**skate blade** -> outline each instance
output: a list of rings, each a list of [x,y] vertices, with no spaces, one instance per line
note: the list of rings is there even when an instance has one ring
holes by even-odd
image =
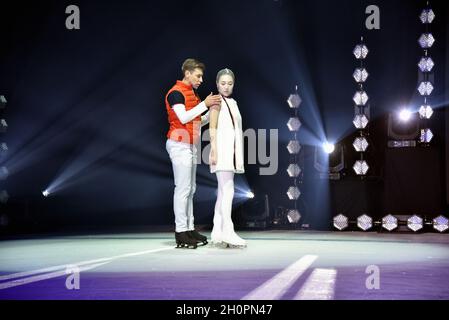
[[[208,244],[208,241],[201,241],[196,243],[198,244],[196,245],[200,246],[204,246]]]
[[[221,241],[211,241],[210,244],[211,246],[216,247],[223,247],[224,245],[225,244]]]
[[[197,249],[197,245],[180,244],[179,244],[177,244],[176,249]]]
[[[232,244],[224,242],[223,241],[223,246],[224,244],[225,248],[236,249],[243,249],[247,247],[246,243],[245,245],[240,245]]]

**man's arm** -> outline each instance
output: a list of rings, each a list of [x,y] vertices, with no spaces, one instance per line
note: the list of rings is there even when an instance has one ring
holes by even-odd
[[[196,106],[190,110],[186,111],[185,106],[185,100],[183,95],[178,91],[174,91],[169,94],[167,99],[170,105],[176,114],[181,123],[185,124],[191,121],[200,115],[204,112],[208,110],[208,109],[204,101],[200,103]]]
[[[205,111],[208,109],[203,101],[196,106],[188,111],[185,110],[185,105],[183,104],[177,104],[173,106],[173,110],[174,110],[178,118],[182,124],[185,124],[193,120],[200,115]]]
[[[205,115],[201,116],[201,126],[203,126],[209,123],[210,119],[210,111],[208,111]]]

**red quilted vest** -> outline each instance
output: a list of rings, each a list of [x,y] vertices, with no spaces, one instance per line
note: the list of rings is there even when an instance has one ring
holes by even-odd
[[[168,102],[167,97],[173,91],[177,91],[181,92],[185,100],[185,106],[186,112],[198,105],[201,101],[194,91],[191,85],[188,85],[178,80],[174,86],[169,90],[165,97],[165,102],[168,115],[169,129],[166,137],[172,140],[185,143],[194,144],[198,142],[200,137],[201,123],[201,115],[186,124],[182,124]]]

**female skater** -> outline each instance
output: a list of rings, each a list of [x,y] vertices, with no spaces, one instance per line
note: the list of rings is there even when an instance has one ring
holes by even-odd
[[[214,225],[211,235],[211,242],[217,244],[223,243],[229,246],[236,246],[241,247],[246,246],[246,241],[239,237],[235,232],[231,216],[234,193],[234,173],[240,174],[244,173],[242,119],[236,101],[231,97],[233,90],[235,80],[234,73],[229,69],[223,69],[218,72],[216,80],[219,93],[222,97],[221,108],[211,107],[210,116],[210,135],[211,141],[210,164],[210,172],[216,174],[218,183],[218,191],[213,220]]]

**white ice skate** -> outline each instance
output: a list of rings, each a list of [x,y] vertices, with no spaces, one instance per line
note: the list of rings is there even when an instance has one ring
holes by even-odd
[[[215,211],[213,222],[214,223],[213,228],[211,234],[211,245],[218,246],[222,245],[222,220],[221,216],[219,212]]]
[[[211,245],[213,245],[218,246],[222,244],[222,236],[221,231],[218,231],[217,228],[214,227],[211,233]]]
[[[238,236],[235,232],[231,232],[227,234],[223,234],[221,238],[223,244],[228,248],[243,248],[247,246],[246,241]]]

